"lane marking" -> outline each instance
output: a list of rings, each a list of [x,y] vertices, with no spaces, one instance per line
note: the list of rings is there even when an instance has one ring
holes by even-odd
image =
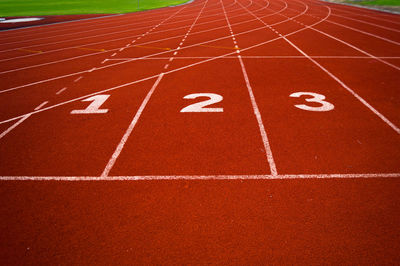
[[[60,94],[68,88],[66,87],[63,88],[56,92],[56,95],[59,95]]]
[[[20,48],[16,49],[16,50],[28,52],[33,53],[37,53],[35,54],[39,53],[43,53],[43,51],[33,50],[21,48]]]
[[[83,78],[84,77],[80,76],[73,81],[76,82],[77,82]]]
[[[146,96],[138,110],[135,115],[127,130],[126,131],[117,147],[106,166],[101,175],[101,177],[107,177],[109,173],[114,165],[122,150],[126,142],[131,134],[139,119],[142,113],[150,99],[153,93],[160,82],[164,75],[164,73],[161,73]]]
[[[278,175],[276,166],[268,138],[266,131],[264,127],[260,111],[259,110],[248,76],[245,66],[242,59],[240,55],[240,50],[236,50],[237,55],[241,68],[242,72],[250,98],[254,114],[256,118],[259,128],[264,148],[269,166],[272,176],[276,176]],[[222,0],[220,0],[220,4],[221,4],[226,21],[231,33],[232,39],[234,36],[231,25],[229,20]]]
[[[0,139],[1,139],[15,128],[20,124],[30,117],[32,115],[30,114],[24,116],[10,127],[2,133],[0,135]]]
[[[22,123],[32,115],[32,113],[22,116],[16,123],[15,123],[3,132],[0,135],[0,139],[1,139],[14,129],[19,125]],[[45,101],[35,108],[34,111],[37,111],[46,104],[49,102],[47,101]]]
[[[296,179],[353,179],[386,178],[400,178],[400,173],[377,173],[373,174],[301,174],[279,175],[159,175],[137,176],[0,176],[0,181],[130,181],[153,180],[244,180],[280,180],[289,179],[287,180]]]
[[[34,109],[36,111],[40,109],[49,102],[47,101],[44,102],[38,106]]]

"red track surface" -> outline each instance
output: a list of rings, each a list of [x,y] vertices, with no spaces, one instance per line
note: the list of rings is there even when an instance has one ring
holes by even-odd
[[[354,264],[397,264],[400,260],[400,211],[400,92],[400,16],[316,1],[254,0],[197,0],[190,4],[145,12],[1,32],[0,57],[0,155],[1,201],[1,259],[4,264],[120,264]],[[190,94],[209,93],[222,100],[206,107],[210,112],[180,112],[183,108],[209,98],[184,99]],[[90,113],[78,113],[97,103],[102,105]],[[326,98],[323,102],[308,102],[313,97]]]

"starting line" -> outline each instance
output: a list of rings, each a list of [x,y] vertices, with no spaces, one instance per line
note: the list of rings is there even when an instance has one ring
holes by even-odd
[[[0,176],[0,181],[135,181],[168,180],[273,180],[296,179],[339,179],[370,178],[400,178],[400,173],[376,173],[374,174],[309,174],[287,175],[174,175],[134,176]]]

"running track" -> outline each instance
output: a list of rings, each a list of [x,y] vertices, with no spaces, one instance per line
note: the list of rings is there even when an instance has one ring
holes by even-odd
[[[117,264],[121,263],[154,264],[394,264],[399,262],[400,238],[400,110],[400,16],[352,7],[307,0],[198,0],[185,5],[144,12],[0,32],[0,111],[1,257],[3,264]]]

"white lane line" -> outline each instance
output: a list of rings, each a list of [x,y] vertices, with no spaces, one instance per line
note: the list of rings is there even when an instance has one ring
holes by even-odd
[[[146,96],[134,117],[128,128],[122,138],[120,142],[109,161],[106,166],[101,175],[101,177],[107,177],[109,173],[114,165],[122,150],[126,142],[131,134],[141,115],[152,95],[165,73],[161,73]]]
[[[236,50],[238,59],[241,67],[242,72],[248,91],[254,113],[258,124],[266,155],[269,165],[270,170],[272,175],[275,176],[278,174],[275,162],[273,158],[272,152],[268,138],[263,123],[260,111],[256,102],[254,94],[248,77],[246,69],[242,59],[240,55],[240,49]],[[220,1],[226,21],[231,33],[232,41],[234,36],[231,25],[229,20],[222,0]],[[236,44],[234,48],[239,48]]]
[[[169,64],[166,64],[164,67],[164,69],[167,69],[169,66]]]
[[[76,82],[77,82],[83,78],[84,77],[80,76],[73,81]]]
[[[0,135],[0,139],[1,139],[14,129],[19,125],[22,123],[32,115],[32,113],[24,116],[19,120],[3,132]],[[46,101],[42,103],[33,110],[37,111],[38,110],[46,104],[49,102],[47,101]]]
[[[129,181],[152,180],[273,180],[296,179],[357,179],[380,178],[400,178],[400,173],[376,173],[370,174],[302,174],[280,175],[159,175],[137,176],[0,176],[0,181]]]
[[[114,53],[111,55],[112,57],[116,55],[118,53]]]
[[[63,88],[56,92],[56,95],[59,95],[60,94],[68,88],[66,87]]]
[[[30,114],[24,116],[10,127],[2,133],[0,135],[0,139],[1,139],[15,128],[20,124],[30,117],[32,115]]]
[[[363,104],[382,120],[389,126],[398,134],[400,134],[400,128],[399,128],[390,121],[382,114],[373,107],[365,100],[355,92],[342,81],[328,70],[321,65],[293,43],[284,36],[282,36],[283,39],[299,52],[304,56],[307,58],[316,65],[333,79],[345,89],[349,92],[358,100]],[[262,23],[269,27],[271,27],[264,22],[264,21],[260,19],[249,10],[247,8],[247,12],[251,14],[255,17]],[[330,15],[331,11],[329,8],[329,13]],[[240,2],[239,5],[241,5]]]
[[[47,101],[44,102],[38,106],[34,109],[36,111],[40,109],[49,102]]]

